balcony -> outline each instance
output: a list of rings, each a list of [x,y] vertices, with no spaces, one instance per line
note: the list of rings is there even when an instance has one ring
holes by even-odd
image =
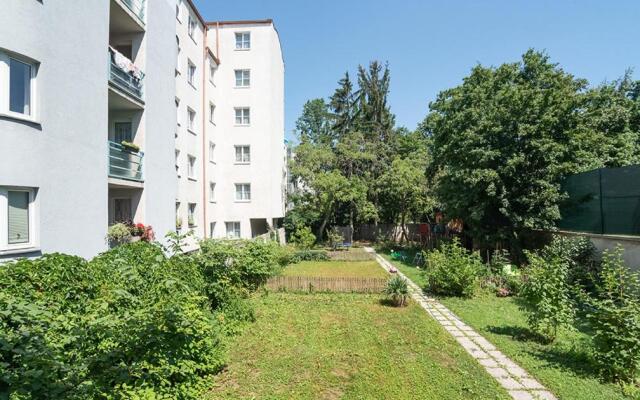
[[[135,67],[131,61],[114,50],[110,48],[109,51],[109,81],[112,86],[128,95],[133,97],[136,102],[142,103],[143,97],[143,87],[144,73]]]
[[[136,152],[128,149],[116,142],[109,141],[109,177],[128,181],[143,182],[143,176],[142,172],[143,158],[144,154],[141,152]]]
[[[140,33],[145,31],[145,20],[146,0],[110,0],[110,34],[129,33]]]

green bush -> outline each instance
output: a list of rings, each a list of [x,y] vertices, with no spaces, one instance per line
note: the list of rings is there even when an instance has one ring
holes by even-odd
[[[290,242],[296,246],[302,249],[309,249],[313,247],[316,241],[316,238],[309,227],[304,226],[296,229],[296,231],[292,234],[290,238]]]
[[[551,242],[541,250],[541,256],[546,259],[559,258],[568,265],[568,280],[569,284],[577,286],[589,292],[595,291],[595,284],[599,271],[599,263],[596,259],[596,251],[595,247],[589,238],[580,236],[574,237],[568,237],[560,235],[554,235]]]
[[[475,253],[470,253],[460,245],[459,241],[456,239],[450,243],[445,243],[438,249],[425,253],[426,266],[425,273],[428,284],[428,288],[431,292],[439,295],[454,296],[471,297],[475,289],[479,277],[485,269],[479,256]]]
[[[570,287],[567,281],[568,277],[568,264],[562,259],[558,257],[551,257],[547,259],[532,253],[527,253],[529,264],[526,270],[526,275],[520,293],[523,303],[523,309],[526,313],[528,322],[533,331],[549,342],[555,340],[559,328],[570,326],[574,316],[574,307],[570,295]]]
[[[598,298],[592,301],[592,311],[588,316],[593,328],[594,358],[599,369],[604,377],[612,381],[632,382],[636,379],[640,366],[640,275],[631,272],[622,259],[622,249],[618,245],[613,252],[605,251],[603,255],[602,266],[597,287]]]
[[[291,263],[296,263],[304,261],[326,261],[330,259],[329,254],[324,250],[302,250],[294,252],[291,258]]]
[[[246,300],[247,295],[278,270],[280,249],[272,244],[256,242],[204,243],[203,251],[193,255],[179,254],[167,259],[159,246],[144,242],[123,244],[88,261],[79,258],[58,254],[47,255],[35,260],[20,260],[0,268],[0,391],[15,399],[72,399],[103,398],[107,399],[160,398],[198,399],[207,386],[207,378],[221,369],[224,361],[222,335],[237,333],[244,322],[254,320],[253,311]]]
[[[508,252],[504,251],[495,251],[492,256],[488,268],[488,274],[482,278],[482,287],[491,289],[497,296],[502,297],[510,296],[518,294],[522,285],[522,276],[519,270],[510,262]]]
[[[409,290],[408,285],[406,280],[399,276],[396,275],[388,280],[387,285],[384,292],[397,307],[401,307],[406,305],[409,294]]]
[[[342,233],[335,227],[328,231],[327,236],[327,240],[329,245],[331,249],[335,250],[343,243],[344,239]]]

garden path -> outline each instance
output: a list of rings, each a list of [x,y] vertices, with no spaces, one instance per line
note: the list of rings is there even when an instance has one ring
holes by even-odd
[[[421,288],[399,271],[396,274],[406,279],[413,299],[447,331],[452,335],[455,339],[503,388],[507,390],[514,400],[556,400],[555,396],[523,369],[501,352],[485,338],[476,332],[448,309],[443,305],[433,298],[426,296]],[[376,259],[380,266],[390,273],[392,266],[389,262],[375,252],[373,248],[365,247],[366,251],[375,254]]]

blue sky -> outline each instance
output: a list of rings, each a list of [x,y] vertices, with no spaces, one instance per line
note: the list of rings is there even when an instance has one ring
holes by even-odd
[[[392,75],[390,103],[399,125],[414,129],[427,113],[429,101],[433,100],[439,91],[457,85],[476,63],[492,65],[515,61],[530,47],[547,51],[553,61],[559,63],[565,70],[594,84],[619,78],[629,66],[636,70],[635,77],[640,80],[640,0],[486,0],[482,1],[428,0],[319,0],[253,0],[233,1],[194,0],[206,21],[273,18],[279,32],[284,54],[286,91],[285,98],[286,134],[289,138],[306,99],[328,97],[345,71],[354,73],[358,64],[365,64],[374,59],[389,63]]]

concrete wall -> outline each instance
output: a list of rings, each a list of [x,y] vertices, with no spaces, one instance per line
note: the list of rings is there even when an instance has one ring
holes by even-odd
[[[601,253],[605,250],[613,250],[618,244],[624,248],[623,259],[628,266],[634,270],[640,271],[640,237],[592,234],[588,233],[579,233],[562,231],[558,233],[565,236],[581,236],[588,237],[592,242],[598,251]]]
[[[37,75],[37,123],[28,123],[0,116],[0,186],[12,185],[38,188],[37,199],[40,217],[36,228],[39,235],[39,247],[42,253],[57,251],[89,257],[107,248],[104,239],[107,229],[107,59],[109,2],[76,0],[58,1],[43,1],[4,0],[0,11],[0,48],[32,59],[40,63]]]

